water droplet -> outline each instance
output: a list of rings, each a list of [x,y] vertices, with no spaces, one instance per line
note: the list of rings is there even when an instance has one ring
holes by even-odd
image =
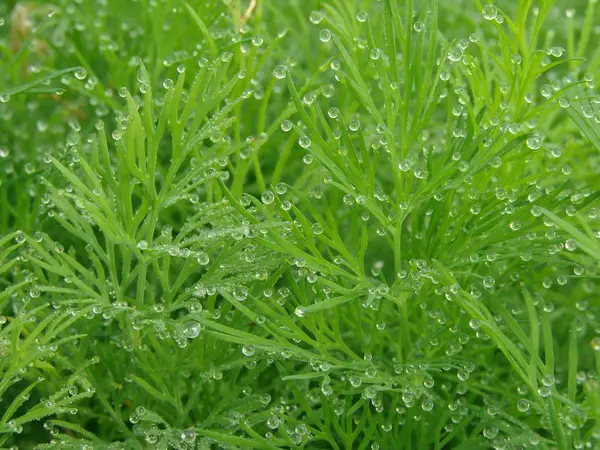
[[[330,41],[332,36],[331,32],[327,29],[322,29],[319,34],[319,38],[322,42],[326,43]]]
[[[358,388],[362,383],[362,379],[359,376],[355,375],[351,375],[353,376],[350,376],[349,381],[352,387]]]
[[[364,11],[359,11],[356,16],[357,21],[361,23],[363,23],[367,21],[368,19],[368,13]]]
[[[320,11],[315,10],[310,13],[309,18],[310,22],[314,24],[320,24],[323,19],[323,13]]]
[[[256,350],[254,345],[250,344],[244,344],[242,347],[242,352],[244,356],[249,357],[253,356],[254,355]]]
[[[483,280],[483,283],[484,287],[488,288],[488,289],[493,287],[495,284],[495,280],[494,278],[490,276],[486,276]]]
[[[548,98],[552,96],[553,90],[551,86],[547,84],[545,84],[540,88],[540,92],[541,94],[544,98]]]
[[[305,317],[306,313],[306,311],[304,307],[303,307],[300,306],[296,308],[294,312],[296,316],[301,318]]]
[[[415,32],[419,33],[423,31],[425,27],[425,25],[422,21],[418,20],[413,24],[413,28]]]
[[[526,412],[529,410],[530,404],[528,400],[526,399],[519,399],[517,402],[517,409],[521,412]]]
[[[285,66],[283,65],[277,65],[273,71],[274,78],[281,79],[285,78],[287,70]]]
[[[520,258],[524,261],[530,261],[532,257],[532,252],[530,251],[524,251],[520,253]]]
[[[463,51],[460,47],[456,46],[454,46],[449,51],[447,56],[450,61],[455,62],[459,61],[462,57],[463,55]]]
[[[564,97],[561,97],[558,101],[560,107],[563,108],[568,108],[570,105],[570,103],[568,99]]]
[[[434,402],[429,398],[424,398],[421,404],[422,409],[427,412],[432,410],[434,406]]]
[[[551,387],[554,386],[554,375],[547,374],[549,375],[544,375],[542,378],[542,384],[545,386]]]
[[[541,207],[537,205],[533,205],[531,209],[531,214],[535,217],[539,217],[542,215],[543,211]]]
[[[532,135],[527,139],[526,143],[529,149],[534,150],[536,150],[540,148],[542,144],[542,138],[537,135]]]
[[[261,395],[259,399],[262,404],[266,406],[267,405],[271,402],[271,396],[267,393],[265,393]]]
[[[87,72],[85,68],[81,67],[77,69],[76,69],[74,73],[75,78],[79,80],[84,80],[87,76]]]
[[[195,321],[190,321],[185,324],[184,333],[184,335],[188,338],[192,339],[197,337],[200,333],[201,329],[201,324]]]
[[[544,311],[549,313],[553,311],[554,309],[554,304],[551,302],[545,302],[543,308]]]
[[[275,429],[279,426],[280,422],[280,419],[276,416],[273,415],[268,418],[266,423],[269,428],[271,429]]]
[[[202,266],[206,266],[210,261],[209,255],[203,252],[198,252],[196,256],[197,262]]]
[[[321,390],[324,396],[329,396],[333,393],[333,389],[329,383],[323,383],[321,387]]]
[[[581,109],[582,113],[585,118],[592,119],[594,116],[594,109],[590,106],[583,106]]]
[[[312,231],[315,235],[319,235],[323,233],[324,231],[323,226],[319,223],[313,223],[311,227]]]
[[[268,190],[264,192],[263,192],[261,196],[261,201],[266,205],[272,204],[275,198],[274,193]]]
[[[309,148],[311,144],[311,139],[307,136],[302,136],[299,140],[298,142],[301,147],[305,149]]]
[[[497,18],[498,12],[497,8],[493,5],[491,4],[487,4],[489,5],[484,6],[482,10],[482,16],[487,20],[493,20]]]
[[[24,232],[19,230],[19,231],[16,232],[15,236],[15,240],[17,244],[22,244],[26,239]]]
[[[361,125],[359,121],[357,120],[353,120],[349,123],[349,127],[348,125],[349,130],[354,132],[358,131]]]
[[[236,300],[241,302],[245,300],[246,299],[248,295],[248,291],[246,287],[244,286],[236,286],[233,291],[233,295]]]
[[[189,428],[181,432],[181,440],[187,443],[194,443],[196,439],[197,435],[196,431],[191,428]]]
[[[550,396],[551,392],[551,388],[547,386],[540,386],[538,389],[538,393],[540,396],[545,398],[546,397]]]
[[[471,206],[470,211],[473,215],[477,215],[480,214],[481,210],[481,206],[478,204],[476,204]]]
[[[315,100],[315,94],[313,93],[308,93],[304,95],[302,100],[305,105],[309,106],[313,104]]]
[[[292,128],[292,124],[289,120],[285,120],[281,123],[281,127],[282,131],[287,132],[289,132]]]
[[[252,43],[255,47],[259,47],[263,44],[264,40],[262,36],[257,35],[252,37]]]
[[[11,420],[6,423],[6,424],[10,432],[12,432],[18,434],[22,433],[23,430],[23,426],[18,424],[15,420]]]

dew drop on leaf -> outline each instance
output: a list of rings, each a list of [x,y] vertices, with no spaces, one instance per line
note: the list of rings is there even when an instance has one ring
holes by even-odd
[[[322,29],[319,34],[319,39],[322,41],[320,42],[326,43],[330,41],[332,36],[331,31],[327,29]]]
[[[84,80],[87,76],[87,72],[85,68],[79,67],[81,68],[76,69],[74,73],[75,78],[79,80]]]
[[[542,139],[537,135],[532,135],[527,139],[526,143],[528,148],[532,150],[536,150],[540,148],[542,143]]]
[[[287,132],[289,132],[292,128],[292,124],[289,120],[285,120],[281,123],[281,127],[282,131]]]
[[[364,11],[359,11],[356,16],[357,21],[361,23],[363,23],[367,21],[368,17],[368,13]]]
[[[517,409],[521,412],[527,412],[529,409],[529,405],[530,407],[529,401],[526,399],[519,399],[517,402]]]
[[[431,411],[432,410],[434,406],[434,402],[429,398],[425,398],[422,402],[421,405],[422,409],[427,412]]]
[[[320,24],[323,19],[323,13],[320,11],[315,10],[310,13],[309,18],[310,22],[314,24]]]
[[[273,203],[275,197],[274,196],[273,192],[272,192],[268,190],[264,192],[263,192],[261,196],[261,200],[263,204],[268,205],[272,203]]]
[[[196,440],[197,434],[195,430],[191,428],[182,431],[181,436],[181,440],[189,444],[193,444]]]
[[[250,344],[244,344],[242,347],[242,354],[247,357],[250,357],[254,355],[255,353],[255,349],[254,345]]]
[[[299,140],[298,142],[301,147],[305,149],[309,148],[311,144],[311,139],[307,136],[302,136]]]
[[[209,255],[203,252],[198,252],[196,256],[197,262],[202,266],[206,266],[210,261]]]
[[[184,335],[188,338],[192,339],[197,337],[200,333],[201,329],[201,324],[195,321],[188,321],[185,325],[184,331]]]

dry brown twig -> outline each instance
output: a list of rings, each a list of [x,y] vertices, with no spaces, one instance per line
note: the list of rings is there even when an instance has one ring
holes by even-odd
[[[18,52],[22,43],[26,41],[32,30],[32,24],[31,17],[44,12],[46,8],[19,3],[13,8],[11,13],[10,30],[9,39],[11,50],[14,54]],[[32,49],[34,53],[42,54],[48,51],[50,47],[47,43],[42,40],[35,38],[32,43]]]
[[[241,19],[243,25],[244,24],[249,20],[249,19],[251,15],[257,4],[257,0],[251,0],[249,5]]]

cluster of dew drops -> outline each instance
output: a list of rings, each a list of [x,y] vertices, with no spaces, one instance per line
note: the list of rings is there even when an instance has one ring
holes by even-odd
[[[210,261],[209,255],[202,251],[190,251],[186,249],[181,250],[171,246],[154,246],[150,249],[147,241],[141,239],[137,244],[137,248],[141,251],[152,251],[158,253],[164,252],[172,256],[194,257],[200,266],[207,266]],[[182,347],[186,345],[186,339],[196,339],[203,327],[196,321],[190,321],[176,328],[172,335]],[[85,68],[81,67],[76,69],[72,75],[75,80],[85,83],[84,87],[88,90],[95,90],[99,80],[94,76],[89,76]],[[164,65],[168,67],[178,61],[198,56],[201,47],[198,47],[191,55],[184,51],[177,52],[163,61]],[[79,140],[78,133],[81,128],[76,122],[69,122],[72,131],[67,140],[67,145],[74,146],[78,144]],[[105,320],[111,320],[115,314],[112,310],[99,306],[93,309],[89,318],[100,313]],[[154,321],[155,329],[160,337],[166,338],[171,336],[171,332],[165,327],[164,322],[159,319]],[[115,141],[121,140],[126,123],[126,117],[121,115],[121,126],[111,134]],[[247,289],[243,286],[238,286],[233,289],[233,296],[241,302],[247,295]],[[249,26],[245,26],[231,37],[233,43],[240,43],[244,35],[250,31]],[[149,89],[146,79],[138,72],[139,91],[143,94]],[[104,104],[98,103],[95,113],[100,119],[109,113]],[[281,79],[285,76],[286,66],[277,66],[273,72],[276,78]],[[263,44],[263,37],[254,35],[251,40],[252,46],[259,49]],[[52,204],[48,195],[44,194],[41,202],[49,207],[48,215],[53,216]],[[222,54],[219,58],[221,63],[229,63],[234,55],[230,51]],[[166,78],[161,85],[166,90],[172,90],[174,85],[173,80]],[[198,313],[202,310],[199,302],[193,302],[189,308],[191,312]],[[156,305],[151,308],[150,313],[161,314],[165,311],[162,305]],[[128,306],[115,301],[113,309],[117,312],[125,310]],[[58,242],[54,242],[54,251],[62,253],[65,248]],[[10,154],[8,149],[0,148],[0,158],[7,158]],[[24,233],[18,232],[16,240],[19,244],[25,242]],[[60,81],[67,86],[73,82],[66,74]],[[197,64],[201,67],[210,63],[204,58],[200,58]],[[179,74],[185,72],[185,64],[179,64],[176,69]],[[133,57],[129,64],[138,66],[140,62],[138,57]],[[127,91],[124,87],[119,89],[118,94],[122,97],[127,96]],[[35,169],[30,162],[25,168],[28,173],[33,173]],[[100,130],[104,128],[103,120],[97,120],[96,129]],[[245,43],[241,43],[243,53],[248,53],[249,49]],[[44,154],[44,162],[49,163],[51,160],[49,154]],[[139,33],[131,28],[129,37],[134,37]],[[212,313],[214,319],[219,318],[220,312],[216,311]],[[115,94],[109,89],[105,93],[109,98]],[[248,97],[253,91],[248,90],[243,93],[243,97]],[[4,104],[11,99],[5,95],[1,100]],[[143,320],[133,320],[138,326],[142,326]],[[245,78],[245,72],[241,71],[238,75],[240,79]],[[117,50],[113,43],[106,50]],[[279,38],[285,36],[285,29],[278,34]],[[150,7],[156,6],[158,2],[151,0]],[[67,186],[66,193],[72,192],[72,187]],[[67,14],[73,14],[72,8],[68,8]],[[219,161],[219,166],[224,166],[227,162]],[[41,242],[41,234],[37,233],[40,237],[35,240]],[[207,295],[211,295],[211,290],[209,286]],[[259,94],[255,94],[256,99],[260,98]],[[105,41],[111,41],[107,35]],[[160,100],[156,99],[156,103],[160,105]],[[59,47],[62,41],[58,41]],[[41,123],[38,127],[44,127]],[[32,292],[38,292],[35,288]],[[129,343],[125,346],[130,348]],[[193,198],[189,199],[194,203]]]
[[[462,61],[467,64],[463,57],[469,43],[476,43],[481,38],[476,34],[472,34],[468,40],[461,40],[448,52],[448,59],[453,63]],[[568,77],[562,81],[550,78],[548,84],[541,85],[540,94],[545,99],[552,97],[566,85],[571,84],[576,80]],[[494,21],[498,24],[504,23],[504,17],[494,5],[490,4],[483,7],[482,15],[485,20]],[[502,448],[504,440],[496,427],[491,426],[484,429],[483,433],[486,438],[493,439],[497,448]],[[544,136],[540,133],[534,133],[527,139],[526,144],[529,149],[535,151],[540,149],[544,144]],[[538,393],[543,397],[550,395],[555,381],[549,377],[545,377]],[[577,248],[574,239],[568,239],[557,245],[551,253],[564,249],[573,253]],[[466,382],[474,368],[472,363],[459,369],[457,373],[459,381]],[[481,330],[479,320],[471,319],[469,325],[479,339],[488,339],[487,335]],[[600,122],[600,116],[594,113],[593,107],[583,105],[581,110],[583,117]],[[525,398],[520,398],[515,406],[518,411],[524,413],[530,410],[530,402]],[[497,281],[491,276],[484,276],[481,288],[488,290],[493,290]],[[276,196],[270,189],[262,193],[261,200],[266,205],[273,204]],[[309,150],[312,143],[309,135],[302,135],[298,141],[299,147]],[[546,51],[548,57],[560,58],[563,54],[564,48],[552,47]],[[322,29],[319,34],[319,38],[323,43],[327,43],[333,38],[329,29]],[[309,18],[313,24],[321,24],[324,15],[319,11],[314,11]],[[430,411],[435,403],[426,395],[421,404],[423,411]],[[595,87],[595,80],[590,73],[584,75],[584,84],[590,90]],[[361,375],[353,375],[348,378],[352,387],[359,387],[362,383]],[[328,378],[322,384],[322,394],[329,395],[333,392]],[[346,205],[364,204],[366,200],[358,198],[344,198]],[[564,96],[554,99],[561,108],[571,107],[570,103]],[[292,122],[286,120],[281,123],[281,129],[287,133],[295,127]],[[542,208],[534,204],[531,208],[531,215],[537,218],[542,216]],[[510,193],[498,188],[494,195],[499,199],[510,197]],[[519,231],[522,227],[520,221],[511,221],[509,226],[512,231]],[[581,276],[584,272],[584,267],[578,264],[573,267],[574,276]],[[312,226],[312,231],[316,236],[323,233],[323,227],[317,223]],[[367,390],[364,395],[375,400],[374,407],[378,403],[375,390]],[[563,154],[558,147],[549,148],[552,157],[557,158]],[[415,21],[414,32],[422,32],[425,26],[422,21]],[[568,277],[560,274],[555,280],[559,286],[567,283]],[[294,312],[300,319],[306,316],[305,308],[299,306]],[[574,216],[577,211],[575,205],[568,205],[566,212],[568,216]],[[369,55],[374,61],[380,57],[380,49],[372,49]],[[600,350],[599,338],[592,338],[591,345],[594,351]],[[553,280],[547,276],[542,283],[545,289],[549,289],[553,284]],[[356,18],[361,23],[369,19],[367,13],[359,12]],[[532,445],[539,444],[541,437],[534,433],[529,440]],[[427,377],[423,384],[427,389],[434,386],[433,378]],[[331,108],[328,113],[330,118],[336,118],[339,114],[338,108]],[[586,213],[591,220],[597,218],[596,208],[592,208]],[[522,252],[520,258],[525,262],[532,258],[531,252]],[[554,305],[546,301],[542,306],[546,312],[552,312]],[[350,124],[349,131],[359,130],[360,124],[357,120]],[[440,76],[443,81],[449,81],[450,71],[442,71]],[[521,55],[514,55],[512,59],[513,64],[517,65],[522,63]],[[471,292],[475,298],[482,294],[480,288],[472,287]],[[463,334],[458,340],[458,347],[468,341],[468,336]],[[308,154],[303,157],[304,164],[311,164],[313,160],[312,155]],[[571,168],[566,164],[560,171],[565,175],[571,174]],[[290,201],[285,201],[280,203],[283,210],[289,210],[291,206]],[[545,235],[547,239],[555,239],[557,233],[549,230]],[[308,95],[303,100],[305,104],[311,105],[315,97]],[[377,289],[381,294],[387,293],[388,287],[381,284]],[[330,67],[335,71],[340,69],[340,63],[334,60]],[[529,194],[528,200],[533,203],[541,194]],[[534,98],[533,94],[527,94],[524,101],[531,104]],[[503,94],[508,94],[510,89],[509,85],[502,85],[501,90]],[[475,206],[470,209],[472,214],[480,214],[480,207]],[[492,253],[485,256],[491,263],[498,256]],[[583,301],[577,307],[581,313],[587,309]],[[576,193],[572,198],[575,204],[583,198]],[[499,411],[493,407],[488,409],[491,415],[496,415]],[[581,384],[587,376],[582,373],[577,379]],[[406,406],[412,406],[410,391],[405,397],[409,399]],[[391,430],[391,425],[386,423],[381,427],[386,431]],[[527,238],[533,241],[537,237],[529,232]],[[471,255],[471,261],[475,263],[480,256]],[[519,386],[519,394],[526,394],[527,390]],[[381,330],[385,328],[385,323],[378,323],[377,328]],[[407,277],[407,271],[397,275],[402,279]],[[554,226],[550,221],[544,220],[545,226]],[[431,273],[426,270],[423,276],[431,278]],[[600,103],[600,98],[593,97],[592,102]],[[438,288],[436,293],[442,294],[446,289]],[[400,170],[407,170],[410,166],[404,167],[400,162]],[[535,127],[535,123],[527,123],[529,129]],[[509,128],[510,133],[517,133],[518,129]],[[451,295],[454,288],[450,287],[447,295]],[[456,333],[456,327],[450,327],[451,332]],[[367,370],[366,376],[373,375],[372,371]],[[458,408],[453,402],[448,408]],[[279,75],[284,78],[284,67]],[[567,16],[572,16],[573,12],[569,9]],[[434,339],[430,345],[439,345]],[[550,64],[549,58],[544,64]]]
[[[526,197],[531,204],[530,213],[534,218],[540,218],[543,213],[543,208],[534,202],[545,193],[550,194],[553,188],[537,188]],[[452,62],[461,61],[464,51],[471,42],[477,42],[480,38],[475,33],[466,40],[459,40],[456,47],[460,53],[450,51],[448,57]],[[509,215],[514,213],[514,193],[497,187],[494,194],[498,200],[508,201],[503,213]],[[490,4],[483,7],[482,15],[485,20],[502,24],[505,18],[494,5]],[[541,88],[542,97],[548,98],[561,89],[565,83],[573,83],[568,79],[561,84],[557,79],[552,85],[544,84]],[[540,133],[534,133],[525,141],[530,150],[539,150],[544,145],[544,136]],[[551,248],[549,252],[553,254],[564,249],[573,253],[577,248],[576,242],[569,238]],[[566,214],[572,217],[578,212],[576,205],[584,199],[585,195],[577,193],[571,196],[571,204],[566,207]],[[359,195],[354,198],[351,194],[344,196],[344,202],[348,205],[365,205],[366,197]],[[271,205],[276,197],[270,189],[261,194],[264,205]],[[303,149],[310,149],[312,142],[308,135],[302,135],[298,140],[298,145]],[[600,120],[600,115],[594,115],[592,106],[582,106],[582,112],[585,117]],[[311,23],[320,24],[323,20],[323,12],[313,11],[310,16]],[[560,57],[565,51],[558,47],[551,47],[547,52],[547,56]],[[562,156],[562,150],[556,146],[548,146],[549,153],[554,159]],[[522,224],[520,220],[511,220],[508,225],[511,231],[517,232],[521,230]],[[592,74],[584,74],[585,85],[592,90],[595,84]],[[409,159],[399,164],[399,170],[404,171],[410,170],[413,165]],[[283,132],[289,132],[295,125],[286,119],[281,125]],[[481,204],[474,203],[469,210],[475,216],[481,213]],[[591,220],[598,217],[596,208],[589,208],[586,214]],[[568,276],[559,275],[555,280],[558,285],[567,284]],[[488,276],[482,281],[485,288],[493,286],[495,280]],[[361,23],[369,19],[367,13],[359,12],[356,19]],[[324,43],[329,41],[330,30],[322,30],[321,39]],[[357,120],[349,123],[349,131],[355,131],[361,126]],[[546,290],[553,285],[553,280],[547,276],[542,283]],[[522,261],[530,261],[532,252],[526,251],[520,254]],[[545,237],[550,240],[555,240],[557,233],[552,230],[545,232]],[[562,108],[568,107],[570,103],[562,96],[557,101]],[[329,116],[334,119],[340,114],[336,107],[329,109]],[[576,276],[582,275],[585,269],[577,264],[573,270]],[[567,163],[560,171],[565,175],[571,175],[571,168]],[[471,189],[468,197],[474,200],[478,199],[480,194]],[[512,125],[507,127],[507,132],[515,134],[520,129]],[[314,157],[308,153],[303,159],[306,164],[312,163]],[[316,223],[313,230],[314,234],[322,234],[322,227]],[[527,239],[536,240],[538,236],[533,232],[527,232]],[[441,77],[446,82],[451,74],[447,71],[442,71]],[[292,204],[286,201],[281,204],[281,209],[288,210]],[[494,167],[499,167],[501,161],[497,158],[489,163]],[[422,23],[415,23],[415,32],[421,32],[423,28]],[[501,91],[508,95],[510,86],[501,85]],[[544,218],[544,224],[549,227],[555,226],[552,222]],[[486,257],[492,262],[499,255],[490,254]],[[521,57],[514,57],[513,62],[519,65],[522,61]],[[495,119],[490,121],[491,127],[499,124]],[[527,123],[528,128],[535,128],[535,122]],[[304,99],[306,104],[311,104],[314,98]],[[459,160],[461,155],[453,155],[453,160]],[[326,183],[332,179],[328,174],[325,178]],[[462,114],[465,110],[461,108],[456,114]],[[420,171],[415,170],[415,175],[418,179]],[[554,165],[548,165],[548,170],[553,170]],[[365,213],[363,217],[368,220],[369,215]],[[464,171],[467,167],[463,169],[459,163],[459,170]],[[378,233],[385,234],[383,227]],[[528,96],[526,101],[531,102],[532,98]],[[572,16],[573,12],[569,11],[567,15]],[[477,254],[471,258],[480,258]],[[483,145],[490,145],[486,140]]]

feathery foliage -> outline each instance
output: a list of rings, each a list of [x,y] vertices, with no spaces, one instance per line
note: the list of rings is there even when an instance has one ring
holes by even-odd
[[[600,52],[593,46],[600,32],[597,0],[577,1],[530,0],[486,2],[422,0],[290,1],[194,0],[58,0],[50,5],[8,0],[0,10],[0,447],[22,449],[439,449],[594,449],[600,442],[599,226],[600,100],[595,81],[600,71]]]

